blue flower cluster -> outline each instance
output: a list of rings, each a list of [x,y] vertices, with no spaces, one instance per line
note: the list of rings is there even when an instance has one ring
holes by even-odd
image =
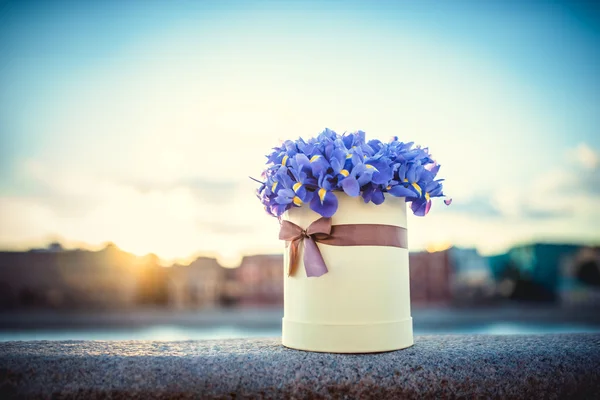
[[[430,156],[427,148],[413,147],[413,143],[402,143],[395,136],[388,144],[377,140],[366,141],[364,132],[360,131],[342,135],[327,129],[316,137],[306,141],[301,138],[295,141],[287,140],[279,147],[274,148],[272,153],[268,155],[267,167],[262,174],[263,180],[257,193],[267,212],[278,217],[291,207],[308,204],[311,209],[324,217],[331,217],[337,211],[338,201],[333,191],[342,191],[349,196],[362,196],[365,203],[372,202],[378,205],[385,201],[385,193],[393,196],[405,198],[415,215],[424,216],[430,211],[432,197],[443,197],[441,179],[435,179],[440,167]],[[450,204],[451,200],[447,199],[445,203]]]

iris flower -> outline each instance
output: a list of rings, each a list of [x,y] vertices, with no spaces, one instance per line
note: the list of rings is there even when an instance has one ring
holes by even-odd
[[[371,182],[364,186],[362,193],[362,196],[365,203],[372,202],[377,205],[382,204],[385,199],[383,192],[380,186]]]
[[[442,188],[442,179],[435,179],[440,167],[432,158],[427,148],[415,147],[413,142],[401,142],[396,136],[386,143],[376,140],[366,141],[365,132],[359,131],[340,135],[329,129],[326,129],[317,136],[309,139],[286,140],[279,147],[275,147],[267,157],[267,167],[263,173],[257,195],[269,213],[278,217],[291,207],[307,205],[322,216],[332,216],[337,210],[337,198],[333,192],[342,191],[349,196],[362,196],[364,201],[379,204],[384,203],[386,194],[398,197],[404,197],[416,215],[426,215],[431,208],[431,199],[435,197],[445,197]],[[446,198],[444,202],[449,205],[452,199]]]
[[[391,194],[398,197],[405,197],[407,201],[411,201],[411,209],[415,215],[422,216],[426,215],[429,211],[431,206],[431,198],[442,196],[442,180],[434,180],[440,166],[436,164],[429,164],[425,167],[419,164],[414,163],[409,165],[405,164],[400,164],[397,173],[397,178],[392,185],[388,186],[387,191]],[[444,200],[447,205],[451,204],[451,200]]]
[[[319,187],[312,199],[310,203],[310,208],[319,214],[324,217],[330,217],[334,215],[338,207],[338,198],[332,193],[333,187],[331,183],[333,176],[324,174],[319,177],[318,184]]]
[[[276,165],[287,166],[290,158],[294,156],[298,153],[298,146],[294,142],[290,140],[286,140],[281,147],[277,147],[272,150],[274,150],[271,154],[267,156],[268,163],[272,163]]]
[[[431,181],[425,186],[421,197],[417,200],[413,200],[411,204],[411,208],[414,214],[418,216],[422,216],[426,215],[429,211],[431,206],[431,197],[439,197],[442,193],[442,188],[441,179],[436,181]]]
[[[378,155],[366,158],[364,162],[366,168],[372,170],[372,178],[371,180],[374,184],[387,186],[393,178],[393,168],[389,166],[391,163],[389,158]]]
[[[292,204],[296,206],[302,206],[302,203],[309,202],[312,197],[313,193],[307,189],[305,183],[309,176],[301,172],[294,172],[286,167],[281,167],[277,173],[277,177],[281,186],[277,191],[277,196],[274,200],[277,204],[284,205]],[[294,180],[290,177],[290,173],[296,179]]]

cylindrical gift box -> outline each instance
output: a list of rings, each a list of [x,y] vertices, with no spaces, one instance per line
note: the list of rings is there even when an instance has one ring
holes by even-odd
[[[412,321],[410,307],[408,249],[382,246],[336,246],[317,243],[328,270],[327,274],[317,277],[307,277],[303,262],[303,248],[300,255],[298,266],[290,277],[287,273],[289,258],[288,250],[284,252],[284,317],[282,323],[282,342],[285,347],[310,351],[340,353],[363,353],[388,351],[402,349],[413,345]],[[361,197],[352,197],[336,192],[339,202],[338,209],[332,218],[332,224],[376,224],[391,225],[406,228],[406,199],[387,196],[383,205],[365,204]],[[306,205],[288,210],[282,217],[304,229],[321,217]]]

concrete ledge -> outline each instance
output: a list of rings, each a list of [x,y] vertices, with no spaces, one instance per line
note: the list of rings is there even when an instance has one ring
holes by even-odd
[[[600,392],[600,334],[565,334],[532,336],[416,336],[414,347],[389,353],[354,355],[311,353],[287,349],[281,346],[280,339],[168,342],[148,342],[142,341],[108,342],[77,341],[61,342],[9,342],[0,344],[0,398],[140,398],[362,398],[508,398],[523,399],[546,398],[595,398]]]

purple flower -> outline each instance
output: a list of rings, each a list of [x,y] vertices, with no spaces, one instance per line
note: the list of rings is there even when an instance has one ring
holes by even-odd
[[[375,157],[365,160],[365,166],[369,169],[373,169],[372,180],[374,184],[387,186],[393,177],[393,170],[390,166],[390,162],[387,158],[383,158],[375,159]]]
[[[429,212],[431,205],[431,198],[442,196],[442,180],[434,180],[440,165],[436,165],[428,164],[426,168],[419,164],[412,164],[407,168],[401,166],[398,170],[398,177],[400,182],[387,190],[393,195],[406,197],[411,203],[411,208],[414,214],[418,216],[424,216]]]
[[[381,205],[385,200],[385,193],[398,197],[404,197],[406,201],[411,203],[411,208],[416,215],[426,215],[431,207],[431,199],[435,197],[445,197],[443,193],[441,179],[435,179],[440,167],[432,158],[427,148],[414,147],[412,142],[404,143],[394,137],[387,143],[376,140],[366,141],[365,133],[360,131],[339,135],[328,128],[315,137],[308,139],[286,140],[279,147],[275,147],[267,157],[267,167],[263,173],[257,195],[268,213],[279,216],[291,207],[307,205],[313,210],[323,216],[331,216],[337,211],[338,201],[334,191],[343,192],[349,196],[362,196],[363,201]],[[446,198],[444,202],[449,205],[452,199]]]
[[[284,205],[292,204],[296,206],[302,206],[305,202],[309,202],[314,194],[306,188],[306,181],[308,180],[308,176],[302,172],[296,172],[286,167],[281,167],[277,173],[278,185],[281,187],[276,191],[277,195],[274,200],[277,204]]]
[[[348,174],[342,173],[341,175],[346,176],[341,180],[340,184],[344,192],[348,195],[354,197],[358,196],[360,193],[360,188],[370,182],[373,171],[368,169],[362,162],[352,168]],[[349,163],[351,164],[351,160]]]
[[[332,217],[337,210],[338,206],[338,199],[332,192],[333,187],[331,182],[334,178],[329,175],[321,175],[318,182],[319,188],[315,193],[310,203],[310,208],[319,214],[324,217]]]
[[[413,190],[409,189],[408,187],[401,183],[396,183],[398,184],[388,186],[387,191],[389,193],[394,196],[399,197],[404,197],[410,199],[411,199],[415,198],[415,194]]]
[[[380,187],[380,186],[372,183],[368,183],[363,189],[362,196],[365,203],[372,202],[377,205],[382,204],[385,199],[383,192]]]

